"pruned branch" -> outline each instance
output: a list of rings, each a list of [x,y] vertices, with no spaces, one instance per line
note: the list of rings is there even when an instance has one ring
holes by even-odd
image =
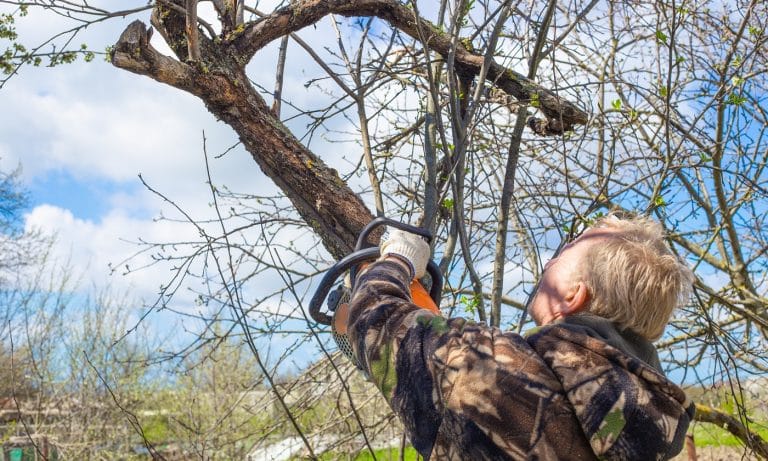
[[[148,76],[160,82],[176,87],[185,87],[188,82],[194,78],[192,68],[160,53],[149,43],[152,35],[152,28],[147,28],[145,24],[137,20],[130,24],[121,35],[113,50],[112,57],[112,63],[118,67],[139,74]]]

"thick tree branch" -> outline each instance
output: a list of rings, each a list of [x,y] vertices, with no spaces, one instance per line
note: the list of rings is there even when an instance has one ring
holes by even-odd
[[[186,30],[188,45],[188,59],[192,61],[199,61],[200,57],[200,53],[197,23],[197,6],[198,0],[186,0]]]
[[[116,45],[112,59],[113,65],[184,90],[202,99],[212,114],[232,127],[265,174],[270,177],[291,201],[298,212],[321,238],[325,246],[334,257],[341,258],[350,252],[359,232],[373,217],[362,201],[341,179],[336,172],[299,142],[277,118],[250,83],[242,66],[224,50],[208,45],[206,40],[201,41],[202,59],[206,66],[193,67],[163,56],[149,45],[150,32],[142,22],[136,21],[127,28]],[[172,17],[165,17],[158,27],[164,27],[163,36],[183,43],[185,19]],[[176,51],[185,52],[185,46]]]
[[[396,28],[416,39],[425,38],[424,42],[431,50],[446,56],[453,51],[455,55],[455,65],[458,72],[477,76],[481,71],[484,59],[483,54],[475,54],[462,46],[452,50],[451,37],[430,22],[415,15],[413,10],[394,0],[306,0],[295,2],[247,25],[242,33],[236,36],[232,42],[243,62],[249,61],[255,53],[277,38],[296,31],[315,23],[329,14],[337,14],[345,16],[374,16],[386,21]],[[527,101],[534,100],[549,120],[548,132],[566,131],[574,125],[587,124],[588,115],[581,109],[526,77],[496,63],[492,62],[488,68],[487,78],[500,88],[517,99]]]
[[[139,74],[149,76],[158,81],[182,89],[187,89],[186,85],[193,80],[194,73],[191,67],[162,54],[152,47],[149,42],[153,31],[140,21],[136,20],[130,24],[121,35],[112,53],[112,63],[117,67]]]
[[[726,430],[735,436],[751,449],[763,459],[768,459],[768,443],[756,432],[751,430],[740,421],[730,415],[710,407],[700,404],[696,404],[696,411],[695,420],[698,421],[714,424]]]

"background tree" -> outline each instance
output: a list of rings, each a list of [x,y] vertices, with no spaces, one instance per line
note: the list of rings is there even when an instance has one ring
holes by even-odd
[[[0,421],[0,444],[19,439],[31,450],[44,450],[41,445],[47,440],[55,445],[63,459],[91,459],[94,455],[123,457],[135,454],[134,447],[143,441],[126,416],[132,412],[142,414],[156,384],[148,375],[147,359],[159,344],[146,335],[143,327],[134,329],[130,338],[122,338],[134,313],[129,303],[118,303],[115,296],[107,292],[90,297],[78,294],[75,270],[49,256],[53,238],[22,228],[21,215],[27,205],[26,191],[18,179],[18,171],[0,174],[0,275]]]
[[[265,390],[254,358],[246,348],[241,347],[242,343],[237,336],[227,337],[214,329],[208,333],[205,344],[185,359],[180,369],[176,385],[167,387],[167,392],[174,394],[157,399],[158,407],[168,410],[166,439],[177,441],[199,459],[246,459],[252,447],[251,439],[256,435],[261,435],[263,428],[271,425],[270,416],[275,413]],[[168,402],[174,403],[168,409]]]
[[[26,397],[32,390],[32,383],[28,381],[24,373],[29,359],[29,350],[17,337],[16,352],[11,346],[13,327],[23,314],[24,294],[14,289],[20,278],[20,273],[26,268],[40,261],[45,254],[47,242],[34,232],[26,232],[21,225],[20,216],[27,203],[27,196],[18,181],[19,170],[11,172],[0,172],[0,397],[7,399],[15,392]]]

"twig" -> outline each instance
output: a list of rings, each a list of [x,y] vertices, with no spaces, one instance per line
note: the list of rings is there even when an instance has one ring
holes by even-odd
[[[302,440],[312,459],[317,459],[309,442],[300,426],[278,389],[272,377],[262,359],[246,321],[247,314],[242,305],[239,290],[236,285],[233,289],[226,280],[225,271],[215,251],[211,248],[211,256],[215,263],[217,271],[225,291],[229,304],[235,315],[236,321],[242,329],[246,342],[254,357],[260,370],[296,432]],[[219,223],[225,238],[229,275],[233,281],[236,279],[231,248],[224,223],[218,203],[218,195],[212,181],[208,159],[205,136],[203,132],[203,149],[207,181]]]
[[[166,460],[154,447],[147,438],[141,425],[136,415],[131,412],[122,405],[105,379],[97,368],[90,359],[86,351],[83,352],[86,361],[94,371],[99,379],[106,388],[116,405],[126,416],[129,423],[141,438],[144,445],[154,460],[164,461]]]
[[[527,119],[528,105],[525,101],[520,103],[509,147],[501,197],[498,212],[493,278],[491,293],[491,326],[500,326],[504,270],[506,259],[506,246],[509,221],[510,206],[514,191],[515,174],[519,157],[523,130]],[[536,43],[529,64],[528,78],[533,79],[536,74],[540,60],[540,54],[557,3],[556,0],[550,0],[537,36]],[[521,325],[526,314],[524,310],[521,319]]]
[[[274,116],[279,119],[280,117],[282,97],[282,92],[284,81],[284,72],[289,36],[287,35],[282,38],[279,50],[276,74],[276,79],[272,109]]]

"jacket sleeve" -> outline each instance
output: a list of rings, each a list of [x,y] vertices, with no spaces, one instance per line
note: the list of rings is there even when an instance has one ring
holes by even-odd
[[[543,362],[520,336],[461,319],[447,319],[420,308],[410,301],[408,272],[404,265],[392,257],[372,264],[358,277],[350,305],[349,333],[354,352],[369,378],[374,382],[403,423],[415,449],[427,458],[494,459],[520,458],[537,451],[536,445],[565,437],[561,444],[568,450],[568,433],[574,422],[572,413],[560,405],[560,385]]]
[[[411,302],[409,272],[403,263],[392,258],[388,258],[370,265],[358,276],[350,304],[350,314],[348,330],[355,355],[368,377],[378,388],[404,425],[416,450],[423,454],[430,454],[441,420],[441,409],[432,396],[435,383],[426,361],[422,340],[426,332],[424,327],[438,316],[420,308]]]

